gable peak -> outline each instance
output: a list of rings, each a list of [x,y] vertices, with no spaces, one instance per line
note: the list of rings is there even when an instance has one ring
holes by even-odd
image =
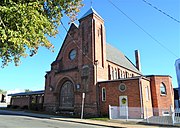
[[[79,20],[84,18],[92,14],[94,14],[100,18],[103,19],[92,7],[79,19]]]

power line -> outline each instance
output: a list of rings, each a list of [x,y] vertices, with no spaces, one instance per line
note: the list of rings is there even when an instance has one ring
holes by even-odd
[[[63,42],[63,39],[60,34],[57,34],[57,35]]]
[[[90,62],[94,63],[91,58],[88,57],[78,45],[74,39],[68,31],[67,29],[61,20],[60,19],[61,24],[67,33],[68,35],[72,40],[75,45],[76,45],[80,52],[82,52],[82,53]]]
[[[110,0],[106,0],[108,1],[120,12],[125,16],[132,22],[140,29],[146,34],[153,40],[157,43],[162,47],[165,49],[174,56],[177,57],[179,57],[177,55],[164,45],[149,33],[143,28],[139,25],[131,18],[125,13],[117,6]]]
[[[77,43],[68,31],[67,29],[61,20],[60,21],[60,22],[64,29],[68,35],[72,40],[75,45],[76,45],[79,50],[88,60],[94,64],[96,62],[93,62],[91,58],[88,57],[78,45]],[[89,69],[95,70],[94,69],[89,66]],[[97,66],[97,65],[96,64],[96,66]]]
[[[180,21],[168,14],[155,6],[145,0],[142,0],[142,1],[150,6],[156,10],[170,18],[178,23],[180,23]]]

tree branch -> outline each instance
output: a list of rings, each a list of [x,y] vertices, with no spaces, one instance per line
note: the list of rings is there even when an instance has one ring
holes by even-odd
[[[6,27],[4,23],[1,18],[1,15],[0,18],[0,22],[1,20],[0,24],[1,24],[1,22],[6,30]]]

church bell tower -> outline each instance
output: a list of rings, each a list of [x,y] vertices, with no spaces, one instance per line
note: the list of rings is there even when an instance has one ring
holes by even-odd
[[[105,32],[104,21],[100,15],[92,8],[90,8],[79,20],[79,35],[78,40],[81,45],[79,46],[80,48],[78,59],[79,60],[78,65],[81,74],[80,79],[82,88],[82,92],[86,93],[85,100],[85,113],[94,113],[96,116],[98,112],[99,102],[99,95],[97,89],[97,84],[98,80],[102,79],[104,74],[100,72],[104,72],[104,70],[107,70],[106,61],[106,45]]]
[[[105,78],[103,78],[102,74],[97,73],[98,71],[103,70],[107,67],[105,61],[106,63],[106,39],[105,32],[104,21],[102,17],[91,7],[79,20],[80,24],[79,26],[81,38],[80,40],[82,45],[82,53],[83,51],[82,59],[82,63],[84,64],[88,64],[90,63],[94,65],[96,69],[95,73],[95,75],[96,73],[94,82],[96,85],[97,80],[103,79],[107,79]]]

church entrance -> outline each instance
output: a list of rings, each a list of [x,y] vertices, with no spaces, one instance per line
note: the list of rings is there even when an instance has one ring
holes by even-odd
[[[68,81],[66,81],[62,86],[60,92],[60,99],[59,97],[60,101],[60,109],[66,110],[70,110],[74,109],[74,90],[72,82]]]
[[[120,108],[120,117],[123,118],[123,117],[126,118],[128,117],[128,100],[127,96],[119,96]]]

